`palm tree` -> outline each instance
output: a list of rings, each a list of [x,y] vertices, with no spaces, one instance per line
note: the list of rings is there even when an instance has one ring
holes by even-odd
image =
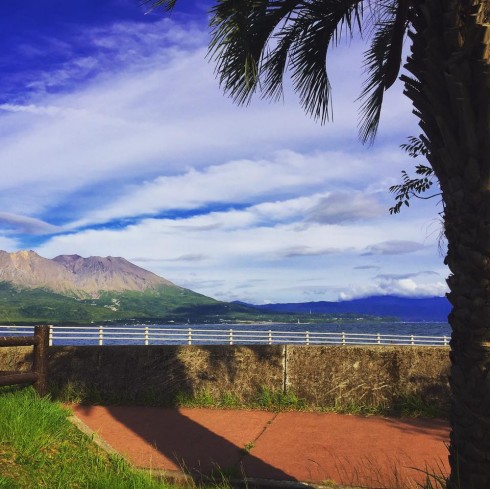
[[[490,24],[490,0],[217,0],[212,10],[210,56],[216,63],[216,73],[222,87],[238,104],[247,103],[255,92],[274,99],[281,97],[284,75],[289,73],[305,111],[323,123],[330,115],[330,89],[326,60],[329,47],[358,29],[370,35],[371,43],[364,56],[367,78],[361,95],[360,139],[370,144],[376,135],[384,93],[398,77],[402,59],[402,45],[406,35],[411,40],[411,50],[405,62],[406,73],[401,77],[422,131],[420,138],[428,151],[427,159],[440,185],[444,207],[444,228],[448,243],[446,262],[450,269],[448,297],[454,307],[448,319],[452,327],[450,384],[452,390],[450,456],[451,475],[447,484],[451,487],[490,489]],[[176,0],[146,0],[172,9]]]

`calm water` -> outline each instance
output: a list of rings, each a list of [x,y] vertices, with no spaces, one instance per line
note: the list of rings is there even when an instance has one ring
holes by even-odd
[[[154,336],[158,329],[169,329],[173,331],[167,331],[165,338],[157,339],[152,338],[149,344],[187,344],[188,329],[192,327],[193,335],[192,344],[227,343],[228,339],[227,332],[232,328],[235,335],[242,331],[265,332],[303,332],[308,331],[312,333],[318,332],[341,333],[366,333],[386,335],[441,336],[450,336],[450,327],[447,323],[407,322],[368,323],[357,321],[357,322],[337,324],[333,323],[315,324],[217,324],[179,325],[171,324],[149,325],[124,325],[104,327],[103,345],[119,344],[144,344],[143,327],[148,326],[150,336]],[[70,328],[54,328],[54,345],[77,345],[98,344],[98,325],[84,327]],[[198,337],[209,329],[223,331],[221,340],[216,341],[216,337],[210,342]],[[116,329],[119,337],[117,340],[111,339],[109,335],[116,333]],[[235,344],[244,343],[236,335],[234,339]],[[274,342],[280,337],[287,341],[285,336],[276,336]],[[85,336],[85,338],[75,339],[71,336]],[[174,336],[168,337],[169,332]]]

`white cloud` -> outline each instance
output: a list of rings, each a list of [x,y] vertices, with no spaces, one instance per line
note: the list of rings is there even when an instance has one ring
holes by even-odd
[[[6,237],[4,236],[0,236],[0,250],[8,251],[9,252],[16,251],[20,249],[20,245],[19,241],[13,238]]]
[[[361,185],[362,177],[369,179],[369,161],[374,158],[383,159],[379,154],[365,155],[364,160],[355,155],[338,152],[326,152],[306,154],[283,150],[275,153],[271,159],[251,160],[237,160],[218,165],[212,165],[202,170],[192,169],[183,174],[159,177],[152,181],[122,189],[122,195],[107,206],[90,213],[70,226],[75,227],[124,217],[151,214],[174,209],[193,209],[217,203],[233,203],[238,204],[261,201],[254,209],[258,214],[277,216],[300,211],[306,212],[305,219],[312,222],[333,223],[375,217],[386,211],[381,206],[374,195],[368,195],[360,191],[335,191],[307,197],[302,195],[321,189],[332,188],[347,182],[351,185]],[[262,201],[277,195],[296,195],[300,197],[274,202]],[[352,178],[351,171],[356,171],[356,177]]]
[[[366,250],[365,255],[395,255],[411,253],[422,250],[425,246],[421,243],[413,241],[397,240],[391,240],[374,244],[367,247]]]
[[[322,199],[309,213],[307,217],[307,221],[329,224],[333,224],[364,219],[370,219],[378,217],[386,212],[374,195],[356,191],[343,191],[330,194]]]
[[[315,290],[325,287],[325,299],[335,299],[338,289],[348,289],[354,277],[362,284],[374,280],[369,276],[366,281],[365,273],[372,271],[372,267],[400,275],[406,271],[407,264],[401,263],[397,255],[364,255],[365,250],[383,238],[386,242],[394,234],[407,240],[413,237],[413,231],[401,220],[390,222],[380,219],[358,223],[330,225],[310,223],[306,226],[284,221],[265,226],[256,221],[253,208],[242,211],[221,212],[179,219],[147,219],[120,230],[88,230],[56,236],[36,249],[41,255],[49,257],[67,253],[77,253],[83,256],[96,255],[117,255],[132,260],[180,285],[193,284],[197,291],[218,298],[231,300],[240,291],[234,288],[247,280],[262,280],[248,295],[248,299],[260,302],[265,298],[276,301],[303,299],[303,292],[311,289],[311,280],[316,279]],[[419,251],[417,261],[426,268],[436,252],[436,242],[428,243]],[[223,285],[210,287],[201,284],[210,280],[221,280]],[[410,277],[418,283],[426,277]],[[422,229],[421,222],[416,223],[415,228]],[[353,271],[357,265],[362,269]],[[418,289],[412,293],[420,294]]]
[[[168,19],[151,25],[117,24],[106,30],[87,33],[88,38],[101,45],[97,75],[61,94],[38,93],[25,104],[4,104],[0,119],[1,145],[0,156],[2,197],[0,203],[6,211],[15,212],[12,202],[21,189],[35,196],[21,210],[34,214],[63,202],[72,192],[89,191],[93,184],[111,186],[115,179],[128,198],[128,211],[141,213],[147,205],[150,213],[156,205],[145,194],[157,195],[157,203],[165,206],[164,192],[171,183],[187,192],[186,184],[199,180],[205,183],[221,176],[239,192],[240,184],[261,176],[287,184],[280,174],[270,175],[283,149],[290,149],[299,160],[304,152],[303,163],[313,162],[308,181],[312,181],[322,164],[321,175],[349,175],[359,182],[366,174],[385,173],[391,155],[385,154],[384,163],[376,161],[374,155],[382,156],[383,148],[374,153],[365,151],[357,143],[357,155],[337,149],[355,141],[357,115],[354,100],[358,82],[353,63],[346,64],[342,55],[333,58],[331,62],[333,73],[338,65],[349,71],[333,93],[340,107],[334,123],[321,127],[303,114],[295,96],[286,90],[285,104],[271,104],[256,98],[248,108],[235,107],[220,91],[213,74],[213,67],[205,61],[207,32],[195,26],[183,27]],[[276,154],[271,166],[261,171],[260,162],[270,154]],[[70,66],[63,68],[71,79],[84,78],[70,73]],[[250,176],[246,175],[245,163],[251,161]],[[396,115],[401,123],[404,117],[401,109]],[[392,152],[391,157],[399,162],[401,157]],[[233,179],[231,170],[237,170],[237,178]],[[108,201],[108,215],[114,214]],[[358,55],[363,49],[354,46]],[[299,168],[291,178],[304,170]],[[199,202],[202,198],[197,195],[193,198]]]
[[[389,279],[379,280],[375,283],[359,285],[354,285],[339,294],[339,300],[348,300],[356,298],[368,297],[374,295],[395,295],[409,297],[442,296],[448,291],[447,283],[441,281],[426,283],[418,283],[412,279],[407,278],[401,279]]]
[[[24,105],[12,104],[0,104],[0,111],[11,112],[15,113],[18,112],[23,112],[31,114],[42,115],[58,115],[61,111],[60,107],[50,106],[37,106],[33,104]]]
[[[409,273],[411,272],[400,274],[379,274],[374,278],[385,280],[401,280],[413,278],[423,276],[440,276],[440,274],[434,271],[420,271],[416,272]]]
[[[0,212],[0,228],[4,227],[11,228],[15,231],[28,234],[52,234],[61,231],[61,228],[52,225],[44,221],[34,218],[13,214],[4,212]]]
[[[315,248],[308,246],[296,246],[294,247],[286,248],[277,253],[278,257],[285,258],[303,257],[310,256],[318,256],[336,254],[344,252],[353,251],[353,250],[334,248]]]

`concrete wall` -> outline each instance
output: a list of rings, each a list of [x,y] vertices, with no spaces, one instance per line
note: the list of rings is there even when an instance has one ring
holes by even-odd
[[[449,403],[449,349],[440,347],[330,346],[156,346],[50,347],[49,381],[54,394],[70,395],[70,391],[80,398],[93,401],[120,402],[151,402],[170,405],[180,393],[191,397],[205,391],[216,398],[230,392],[244,403],[253,401],[263,386],[271,391],[291,391],[312,406],[340,406],[355,403],[368,406],[391,405],[401,397],[414,395],[445,408]],[[28,370],[32,348],[0,348],[0,370]]]

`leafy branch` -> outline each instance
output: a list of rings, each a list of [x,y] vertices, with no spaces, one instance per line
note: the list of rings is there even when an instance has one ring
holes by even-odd
[[[403,205],[409,207],[410,198],[414,197],[425,200],[433,198],[442,194],[438,193],[426,197],[420,196],[434,185],[434,171],[428,166],[420,164],[415,166],[415,172],[420,178],[411,178],[406,171],[402,171],[402,183],[390,187],[389,191],[395,194],[395,205],[389,208],[390,214],[396,214],[400,212]],[[400,146],[413,158],[420,156],[428,157],[429,151],[423,140],[413,136],[409,138],[409,142]]]

